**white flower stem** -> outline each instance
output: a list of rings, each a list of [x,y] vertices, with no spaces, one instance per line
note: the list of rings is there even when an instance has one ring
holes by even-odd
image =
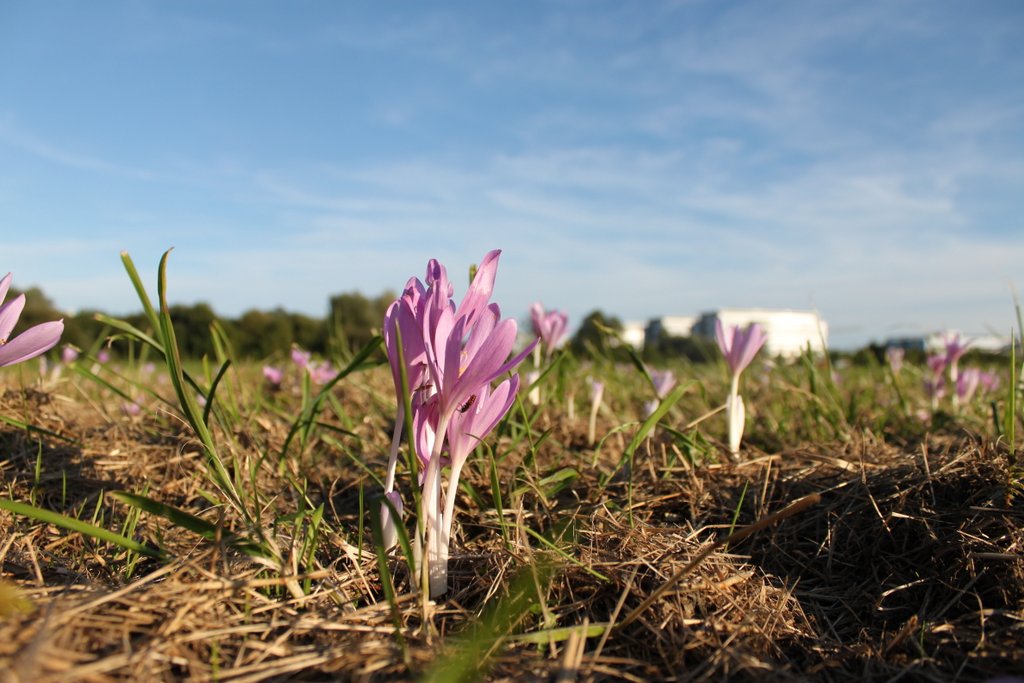
[[[735,373],[731,378],[730,391],[726,403],[726,411],[729,429],[729,443],[730,453],[734,456],[738,455],[744,429],[745,415],[743,403],[738,391],[739,373]]]
[[[447,592],[447,558],[441,559],[441,547],[443,531],[443,518],[441,512],[441,485],[440,466],[441,452],[449,420],[449,416],[442,416],[438,426],[437,435],[427,468],[421,499],[421,518],[424,524],[426,552],[423,559],[426,568],[429,597],[434,598]]]
[[[403,429],[404,413],[404,406],[399,404],[396,418],[384,487],[385,495],[392,493],[394,489],[395,478],[400,441]],[[382,543],[385,550],[392,548],[398,541],[396,525],[402,523],[401,518],[395,519],[391,509],[387,504],[382,502],[380,513],[382,536]]]
[[[404,424],[404,405],[400,402],[398,405],[395,424],[384,486],[384,492],[389,493],[393,490],[398,458],[400,442]]]

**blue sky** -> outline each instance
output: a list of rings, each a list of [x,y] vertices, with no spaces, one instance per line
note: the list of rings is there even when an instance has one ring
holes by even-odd
[[[829,322],[836,347],[952,326],[969,333],[1007,332],[1014,321],[1011,284],[1024,289],[1024,6],[1019,2],[534,2],[341,3],[329,2],[0,2],[0,272],[14,271],[16,287],[40,286],[65,310],[96,307],[119,314],[138,309],[118,257],[125,248],[152,281],[160,254],[171,246],[170,291],[177,302],[209,301],[222,315],[278,306],[320,315],[334,292],[396,290],[435,256],[456,276],[491,248],[503,249],[495,296],[506,314],[522,318],[533,300],[568,311],[574,322],[596,307],[627,320],[732,306],[817,308]]]

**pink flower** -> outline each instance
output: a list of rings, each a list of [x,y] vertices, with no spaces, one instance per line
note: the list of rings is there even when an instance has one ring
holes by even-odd
[[[55,346],[59,340],[64,328],[63,320],[43,323],[32,327],[12,339],[10,336],[25,306],[25,295],[21,294],[10,301],[3,303],[9,290],[12,276],[9,272],[0,281],[0,367],[12,365],[39,356]]]
[[[997,373],[989,371],[981,371],[979,380],[981,388],[984,393],[992,393],[998,390],[1001,383],[1000,377]]]
[[[564,340],[568,332],[568,317],[565,313],[554,310],[545,312],[543,305],[539,302],[535,302],[531,307],[530,312],[533,332],[541,339],[541,344],[549,357]]]
[[[743,331],[737,326],[731,326],[727,329],[722,326],[721,319],[716,319],[716,341],[731,371],[730,391],[725,406],[729,430],[729,450],[734,456],[738,454],[745,425],[745,406],[738,392],[739,377],[742,371],[748,366],[768,338],[760,324],[752,323]]]
[[[279,368],[272,366],[265,365],[262,369],[262,375],[269,384],[276,387],[280,385],[283,380],[284,372]]]
[[[970,344],[970,341],[962,341],[959,334],[948,334],[943,336],[943,340],[945,347],[946,361],[949,366],[955,366],[958,361],[966,352]]]
[[[978,388],[981,377],[981,372],[976,368],[968,368],[959,373],[956,383],[955,388],[958,399],[964,402],[969,402]]]
[[[98,352],[96,359],[99,363],[104,364],[110,361],[111,356],[108,350],[104,349]]]
[[[733,375],[738,376],[750,363],[767,339],[767,335],[759,324],[755,323],[748,325],[746,329],[742,330],[737,326],[724,327],[720,319],[716,319],[716,339],[719,347]]]
[[[453,289],[444,267],[434,259],[427,263],[426,286],[414,278],[409,281],[401,297],[391,304],[385,317],[383,334],[399,407],[385,484],[385,496],[393,493],[399,439],[404,419],[404,398],[401,394],[402,362],[409,382],[413,429],[412,439],[421,462],[421,518],[426,529],[426,556],[432,597],[447,591],[447,560],[454,501],[462,463],[479,441],[486,437],[509,409],[520,384],[518,378],[508,379],[492,389],[491,384],[514,369],[537,343],[509,360],[518,330],[514,319],[502,320],[498,305],[490,303],[500,251],[495,250],[484,256],[461,303],[457,307],[452,299]],[[443,511],[441,493],[441,466],[447,460],[452,464]]]
[[[300,369],[306,369],[310,362],[311,357],[311,353],[303,350],[297,346],[293,346],[291,350],[291,358],[294,364]]]
[[[940,376],[944,374],[947,366],[947,356],[943,355],[933,355],[926,358],[926,363],[929,369],[934,376]]]
[[[65,345],[61,352],[61,359],[64,364],[69,364],[75,361],[79,355],[79,351],[71,345]]]
[[[334,378],[336,372],[329,360],[317,363],[311,363],[306,367],[310,373],[311,381],[316,385],[321,385],[325,384]]]
[[[675,386],[677,382],[674,374],[669,370],[649,370],[649,374],[651,378],[657,399],[655,400],[650,400],[645,403],[645,412],[648,417],[656,410],[660,402]]]

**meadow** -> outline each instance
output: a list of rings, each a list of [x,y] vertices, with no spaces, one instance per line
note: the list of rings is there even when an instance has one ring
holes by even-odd
[[[418,559],[418,460],[402,440],[395,485],[406,507],[395,545],[384,542],[385,476],[402,399],[381,338],[330,359],[274,357],[262,362],[239,360],[217,324],[210,326],[213,353],[199,360],[180,356],[167,301],[174,277],[163,262],[153,290],[126,257],[126,286],[136,287],[144,313],[140,325],[105,317],[105,333],[73,359],[25,362],[0,371],[0,675],[3,681],[572,680],[983,681],[1024,671],[1024,509],[1022,495],[1020,357],[962,356],[959,370],[984,369],[999,379],[958,398],[952,383],[940,392],[926,362],[804,355],[786,362],[757,355],[741,376],[746,413],[742,445],[733,454],[725,409],[731,374],[723,360],[661,362],[677,383],[659,393],[654,368],[612,338],[579,354],[564,346],[526,360],[514,371],[521,385],[506,414],[473,449],[458,480],[446,592],[430,599]],[[451,409],[457,419],[485,396],[474,394]],[[100,359],[109,338],[126,352]]]

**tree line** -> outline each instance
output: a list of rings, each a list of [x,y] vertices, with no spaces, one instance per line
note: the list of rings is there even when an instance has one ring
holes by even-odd
[[[169,307],[181,353],[186,357],[197,358],[214,353],[211,326],[216,321],[224,331],[235,355],[240,358],[261,359],[289,351],[293,345],[321,355],[344,356],[365,346],[379,331],[386,309],[397,296],[392,292],[385,292],[375,297],[367,297],[357,291],[330,296],[325,317],[320,318],[277,308],[270,310],[249,309],[237,317],[219,316],[208,303],[174,304]],[[125,352],[123,345],[111,329],[97,319],[98,310],[84,310],[72,315],[61,312],[39,288],[24,290],[27,302],[17,327],[24,329],[41,322],[63,318],[65,329],[60,346],[69,345],[81,350],[87,350],[109,339],[109,347],[114,353]],[[145,331],[148,327],[148,322],[141,311],[120,318]],[[12,289],[8,298],[16,297],[20,292]]]

